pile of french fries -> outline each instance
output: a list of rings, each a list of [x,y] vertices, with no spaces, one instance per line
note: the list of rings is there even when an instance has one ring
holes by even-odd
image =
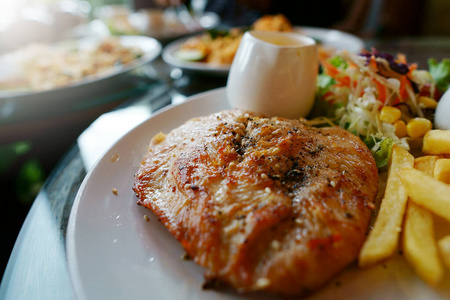
[[[436,287],[441,281],[444,275],[444,266],[450,269],[450,233],[442,237],[437,237],[435,231],[435,225],[445,226],[446,229],[450,229],[450,130],[431,130],[423,138],[422,156],[415,158],[407,151],[394,145],[390,161],[385,192],[374,224],[361,250],[359,257],[359,267],[365,267],[370,266],[392,257],[401,247],[405,259],[418,276],[428,284]],[[436,219],[445,220],[442,224],[436,224]]]

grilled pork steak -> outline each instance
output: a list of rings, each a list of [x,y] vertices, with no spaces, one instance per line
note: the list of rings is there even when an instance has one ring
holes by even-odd
[[[206,278],[224,281],[241,292],[261,290],[288,295],[300,295],[322,286],[356,258],[365,237],[371,213],[371,207],[377,192],[377,168],[370,152],[359,138],[340,128],[310,128],[298,121],[280,118],[268,118],[238,110],[230,110],[191,120],[166,135],[158,134],[152,140],[135,179],[133,189],[138,197],[138,203],[152,210],[198,264],[206,268]]]

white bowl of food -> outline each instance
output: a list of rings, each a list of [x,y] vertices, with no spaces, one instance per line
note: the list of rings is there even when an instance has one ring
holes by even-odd
[[[139,67],[146,65],[160,54],[161,44],[153,38],[140,36],[123,36],[107,40],[94,37],[64,41],[49,45],[34,45],[0,56],[0,105],[1,123],[5,124],[52,116],[64,113],[76,111],[95,106],[94,100],[113,93],[126,85],[125,75]]]

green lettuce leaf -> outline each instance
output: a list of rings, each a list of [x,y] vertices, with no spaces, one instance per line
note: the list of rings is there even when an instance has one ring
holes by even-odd
[[[378,168],[381,168],[387,165],[389,162],[392,151],[393,146],[395,143],[393,139],[391,138],[387,138],[382,141],[381,140],[380,146],[377,151],[373,152],[372,153],[375,159],[376,164]],[[366,142],[365,140],[366,144],[369,144]],[[372,146],[373,147],[374,143]]]
[[[230,35],[230,31],[229,30],[221,29],[216,29],[215,28],[207,30],[207,32],[213,40],[214,39],[221,37],[225,37]]]
[[[341,67],[341,66],[345,69],[347,68],[348,64],[344,59],[339,56],[332,57],[334,58],[329,59],[329,62],[337,68]]]
[[[317,78],[316,89],[316,95],[320,97],[324,95],[325,93],[329,91],[330,87],[337,83],[336,82],[332,77],[331,77],[322,73],[323,74],[319,74]]]
[[[429,71],[435,82],[439,90],[443,92],[447,90],[450,84],[450,59],[443,59],[439,64],[434,58],[430,58],[429,60],[428,58]]]
[[[313,119],[319,117],[325,117],[330,118],[330,119],[335,117],[336,106],[329,103],[325,100],[316,97],[313,107],[309,115],[308,114],[308,119]]]

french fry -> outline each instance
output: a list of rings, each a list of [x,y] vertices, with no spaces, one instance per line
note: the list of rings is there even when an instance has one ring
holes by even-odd
[[[405,216],[403,235],[403,251],[405,258],[417,275],[430,285],[435,286],[440,282],[444,274],[444,270],[440,261],[437,245],[434,236],[433,216],[431,212],[409,200]],[[436,156],[426,156],[415,159],[414,166],[417,169],[432,176],[437,158]]]
[[[441,154],[450,154],[450,130],[431,130],[426,133],[424,137],[423,142],[422,152],[428,154],[436,155]]]
[[[450,183],[450,159],[446,158],[441,159],[437,160],[434,170],[434,177],[438,180],[446,183]]]
[[[449,235],[442,238],[438,241],[438,244],[442,259],[445,265],[449,268],[450,268],[450,235]]]
[[[434,175],[434,171],[436,163],[436,161],[440,158],[437,156],[423,156],[416,158],[414,161],[414,168],[421,171],[426,173],[432,176]]]
[[[428,175],[420,171],[413,169],[406,169],[400,172],[401,181],[412,201],[426,208],[437,215],[442,217],[449,221],[450,221],[450,185],[439,181]]]
[[[399,177],[399,172],[405,168],[413,168],[414,160],[413,156],[405,150],[398,146],[394,146],[392,152],[385,192],[374,226],[364,244],[359,255],[359,266],[364,267],[369,266],[388,258],[394,254],[398,250],[399,237],[408,196],[405,189],[402,184]]]

